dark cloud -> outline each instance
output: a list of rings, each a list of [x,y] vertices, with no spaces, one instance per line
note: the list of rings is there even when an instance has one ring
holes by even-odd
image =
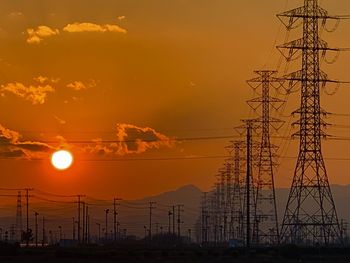
[[[152,128],[148,127],[140,127],[130,124],[116,124],[116,142],[107,144],[103,143],[101,139],[94,140],[95,145],[86,147],[86,151],[97,154],[101,155],[108,154],[125,155],[130,154],[139,154],[151,149],[158,149],[162,147],[170,148],[174,146],[174,143],[171,138],[170,138],[165,135],[158,132]]]
[[[21,141],[20,139],[21,137],[19,133],[6,128],[0,124],[0,157],[11,158],[19,158],[24,157],[29,158],[33,158],[37,157],[54,149],[54,148],[44,143],[31,141]]]

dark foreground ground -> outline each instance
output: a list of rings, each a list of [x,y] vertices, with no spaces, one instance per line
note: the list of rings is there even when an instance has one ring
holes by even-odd
[[[293,247],[285,247],[273,250],[252,250],[248,255],[245,250],[231,249],[208,249],[196,247],[190,248],[164,248],[160,249],[154,248],[143,248],[121,247],[117,248],[109,247],[92,247],[64,248],[54,247],[42,249],[43,248],[20,248],[7,245],[2,245],[0,251],[0,263],[15,262],[20,262],[51,263],[60,262],[64,263],[95,262],[119,262],[123,263],[150,262],[180,263],[215,262],[280,262],[284,263],[295,262],[324,262],[339,263],[350,262],[350,248],[334,248],[322,249],[324,248],[305,249]]]

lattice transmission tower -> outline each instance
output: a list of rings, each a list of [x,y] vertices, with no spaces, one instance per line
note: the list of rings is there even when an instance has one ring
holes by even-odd
[[[16,238],[17,241],[21,241],[22,237],[23,228],[22,219],[22,208],[21,191],[18,191],[17,198],[16,216],[16,222],[15,226]]]
[[[262,95],[247,102],[252,109],[260,111],[258,118],[253,120],[259,128],[261,136],[258,148],[258,153],[256,166],[257,170],[256,187],[256,195],[254,216],[253,229],[253,241],[255,245],[275,245],[279,243],[279,232],[275,191],[274,172],[274,166],[277,164],[274,162],[275,152],[277,147],[271,144],[270,137],[271,130],[278,130],[283,125],[282,121],[271,116],[271,111],[280,109],[284,102],[283,100],[270,96],[271,90],[278,89],[283,85],[283,82],[275,76],[277,72],[268,70],[254,71],[258,76],[248,81],[248,84],[258,93]]]
[[[302,37],[278,47],[282,54],[290,61],[301,53],[301,69],[282,78],[289,81],[289,90],[300,83],[301,96],[300,107],[293,113],[300,115],[299,119],[295,124],[299,125],[299,131],[293,135],[299,137],[299,154],[282,224],[281,237],[282,242],[287,243],[310,245],[318,243],[324,245],[341,242],[341,233],[336,210],[329,183],[325,164],[322,154],[321,139],[327,136],[323,129],[327,124],[324,120],[324,116],[328,113],[321,107],[320,94],[320,88],[330,81],[325,73],[320,70],[320,59],[328,50],[339,51],[339,49],[329,48],[328,44],[320,38],[320,32],[326,21],[330,19],[339,19],[339,17],[328,15],[327,11],[319,6],[318,0],[304,0],[303,6],[277,15],[288,30],[302,26]]]
[[[243,200],[244,200],[243,196],[244,194],[242,185],[244,181],[242,177],[244,171],[243,166],[246,159],[244,155],[245,145],[245,141],[233,141],[231,145],[227,147],[231,153],[233,161],[232,166],[232,188],[231,195],[230,218],[230,236],[232,239],[241,240],[243,239],[243,204],[244,206]]]

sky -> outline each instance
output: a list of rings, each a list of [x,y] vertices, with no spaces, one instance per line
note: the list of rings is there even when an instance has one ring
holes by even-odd
[[[55,193],[70,194],[84,193],[102,197],[119,196],[126,199],[134,199],[174,189],[187,184],[194,184],[206,192],[213,185],[217,172],[223,164],[224,158],[192,159],[205,156],[226,156],[230,138],[180,141],[175,138],[199,138],[237,136],[235,129],[242,119],[254,116],[245,101],[256,96],[245,81],[255,76],[253,70],[266,69],[277,69],[288,72],[299,67],[296,61],[286,67],[275,47],[286,40],[286,31],[278,20],[276,14],[298,6],[303,1],[249,0],[243,1],[221,0],[216,1],[202,0],[44,0],[0,0],[0,138],[2,145],[0,151],[1,187],[31,187]],[[347,158],[350,153],[350,141],[327,140],[322,144],[331,184],[349,184],[350,180],[346,172],[350,167],[350,161],[331,159]],[[322,105],[331,113],[350,114],[348,107],[349,85],[343,85],[338,89],[334,84],[322,92]],[[350,47],[350,20],[344,20],[333,34],[322,32],[322,37],[335,47]],[[332,79],[350,80],[347,73],[349,54],[343,52],[333,66],[322,61],[322,66]],[[296,159],[282,157],[275,176],[277,187],[289,187]],[[74,156],[74,163],[69,170],[58,171],[51,166],[50,157],[54,151],[61,148],[70,150]],[[327,121],[337,125],[329,128],[328,132],[333,135],[346,137],[349,130],[350,117],[332,115]],[[290,113],[298,107],[298,91],[288,96],[287,104],[282,115],[287,124],[277,134],[290,135]],[[350,3],[346,0],[333,1],[325,0],[321,4],[332,14],[350,14]],[[281,148],[281,156],[293,157],[297,155],[298,141],[276,142]],[[289,40],[297,38],[301,33],[297,30],[289,35]],[[337,54],[328,54],[326,59],[331,60]],[[331,29],[335,22],[330,22],[327,27]],[[336,90],[336,95],[326,95]]]

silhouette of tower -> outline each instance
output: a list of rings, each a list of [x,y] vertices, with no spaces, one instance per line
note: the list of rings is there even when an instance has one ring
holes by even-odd
[[[327,125],[323,118],[327,113],[321,106],[320,97],[320,88],[329,81],[326,74],[320,70],[320,56],[324,56],[327,50],[339,50],[329,48],[327,43],[320,38],[321,25],[323,26],[328,19],[339,19],[335,17],[329,16],[327,11],[320,7],[317,0],[304,0],[304,6],[279,14],[278,17],[289,30],[297,27],[300,21],[302,27],[303,37],[278,47],[283,55],[290,61],[301,51],[302,63],[302,68],[298,71],[285,76],[284,80],[289,80],[289,90],[301,82],[301,99],[300,108],[293,113],[300,115],[299,119],[295,124],[299,125],[299,131],[293,136],[298,136],[300,141],[298,158],[282,224],[281,235],[282,242],[298,244],[321,244],[325,245],[341,241],[341,233],[336,210],[328,180],[326,168],[322,154],[321,145],[321,139],[327,136],[322,128]]]
[[[18,191],[17,197],[17,201],[16,218],[15,232],[16,237],[15,237],[17,241],[21,241],[23,229],[22,220],[22,206],[21,195],[21,191]]]
[[[256,245],[261,244],[268,245],[278,244],[279,240],[279,233],[277,212],[275,192],[274,174],[273,169],[275,164],[273,161],[275,146],[270,143],[270,133],[271,129],[277,130],[284,124],[281,120],[271,117],[270,111],[273,109],[277,110],[283,105],[284,101],[270,96],[270,88],[279,89],[282,85],[281,80],[275,77],[276,71],[263,70],[254,72],[259,76],[248,81],[248,83],[254,90],[261,89],[261,96],[248,101],[248,105],[255,110],[261,109],[260,117],[253,120],[257,125],[261,131],[261,139],[258,148],[258,153],[256,165],[257,169],[255,206],[253,228],[253,241]]]
[[[233,175],[231,209],[230,229],[232,233],[232,238],[237,239],[243,239],[243,200],[242,196],[243,194],[241,184],[242,186],[242,164],[245,159],[242,155],[243,155],[243,151],[245,146],[243,141],[234,141],[231,147],[233,154]]]

